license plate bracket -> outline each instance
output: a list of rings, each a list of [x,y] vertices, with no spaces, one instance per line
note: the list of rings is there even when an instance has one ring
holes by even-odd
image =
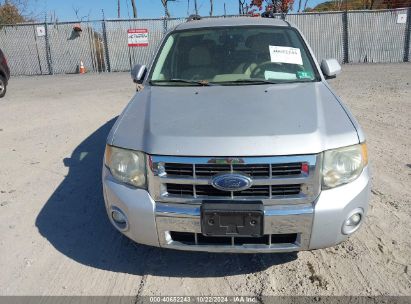
[[[214,202],[204,201],[201,207],[201,230],[203,235],[208,236],[218,236],[225,237],[229,236],[240,237],[259,237],[263,235],[264,208],[262,202],[249,202],[245,203],[241,202]]]

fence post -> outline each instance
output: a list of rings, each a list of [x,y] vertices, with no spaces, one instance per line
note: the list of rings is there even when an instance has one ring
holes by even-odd
[[[411,7],[409,7],[407,11],[407,17],[405,33],[404,44],[404,52],[403,61],[406,62],[410,61],[409,55],[410,51],[410,44],[411,26]]]
[[[168,8],[168,4],[166,1],[164,7],[165,13],[164,11],[165,15],[163,21],[163,32],[164,36],[165,36],[168,30],[168,26],[167,21],[169,14]]]
[[[45,39],[46,55],[47,63],[49,74],[49,75],[53,75],[53,68],[51,54],[49,39],[49,33],[48,28],[47,17],[46,15],[45,22]]]
[[[103,16],[102,25],[103,35],[104,53],[105,51],[106,69],[107,72],[111,72],[111,66],[109,53],[107,37],[106,24],[106,22]],[[104,13],[103,15],[104,16]]]
[[[41,75],[43,75],[43,71],[41,61],[39,50],[38,40],[37,36],[36,27],[37,26],[33,25],[34,37],[36,48],[37,58],[39,66],[40,74]]]
[[[348,31],[348,12],[346,11],[344,11],[342,15],[343,31],[343,63],[349,63],[349,50]]]
[[[165,36],[168,30],[168,24],[167,17],[168,16],[164,17],[163,22],[163,35]]]

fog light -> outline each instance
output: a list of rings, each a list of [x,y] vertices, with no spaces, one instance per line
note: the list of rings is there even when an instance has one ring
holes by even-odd
[[[361,221],[362,223],[363,214],[363,210],[359,208],[352,211],[344,222],[342,226],[342,233],[346,235],[352,234],[354,232],[359,228]]]
[[[126,230],[128,227],[128,221],[126,216],[119,208],[113,207],[112,206],[111,216],[114,223],[117,228],[121,230]]]

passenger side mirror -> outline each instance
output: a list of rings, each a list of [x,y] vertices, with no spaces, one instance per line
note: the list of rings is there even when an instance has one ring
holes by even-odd
[[[136,64],[131,71],[131,76],[133,80],[134,83],[140,84],[143,82],[145,75],[147,71],[147,67],[144,65]]]
[[[326,79],[335,78],[341,71],[341,67],[339,63],[336,59],[323,59],[321,63],[321,69]]]

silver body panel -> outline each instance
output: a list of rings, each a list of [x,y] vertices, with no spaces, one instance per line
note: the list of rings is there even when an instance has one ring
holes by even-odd
[[[282,26],[286,27],[290,24],[283,20],[274,18],[269,19],[265,18],[258,18],[241,17],[237,18],[230,18],[204,19],[197,21],[188,22],[180,24],[173,29],[179,32],[179,30],[196,29],[214,27],[237,26],[250,26],[254,25],[277,26]]]
[[[194,87],[146,87],[142,92],[137,94],[117,121],[109,138],[109,144],[125,148],[141,151],[154,155],[189,156],[261,156],[315,154],[327,150],[359,143],[357,132],[352,122],[339,102],[323,82],[273,85]]]
[[[216,246],[198,245],[188,246],[174,241],[170,238],[169,231],[193,232],[197,234],[201,234],[200,216],[200,209],[198,206],[188,205],[181,208],[181,205],[166,204],[158,203],[156,209],[156,222],[160,246],[177,249],[192,248],[191,250],[200,250],[207,247],[209,251],[231,251],[235,251],[250,252],[258,250],[274,251],[278,252],[285,251],[307,250],[309,248],[311,229],[313,218],[313,206],[309,204],[292,208],[288,206],[266,206],[264,212],[264,235],[277,234],[296,233],[299,235],[295,243],[283,244],[272,244],[268,246],[252,244],[237,246]]]
[[[130,221],[129,229],[121,232],[136,242],[152,246],[183,250],[221,252],[265,253],[319,249],[336,245],[349,237],[341,232],[342,223],[353,209],[361,208],[366,216],[368,208],[368,203],[371,185],[368,166],[357,180],[333,189],[322,191],[313,203],[298,205],[269,205],[264,207],[265,217],[264,234],[298,233],[297,242],[289,244],[255,245],[229,246],[187,245],[171,240],[169,236],[170,231],[201,233],[200,222],[200,205],[155,202],[146,190],[132,188],[114,181],[108,170],[104,166],[103,175],[104,195],[108,214],[113,206],[119,207],[127,214]]]

